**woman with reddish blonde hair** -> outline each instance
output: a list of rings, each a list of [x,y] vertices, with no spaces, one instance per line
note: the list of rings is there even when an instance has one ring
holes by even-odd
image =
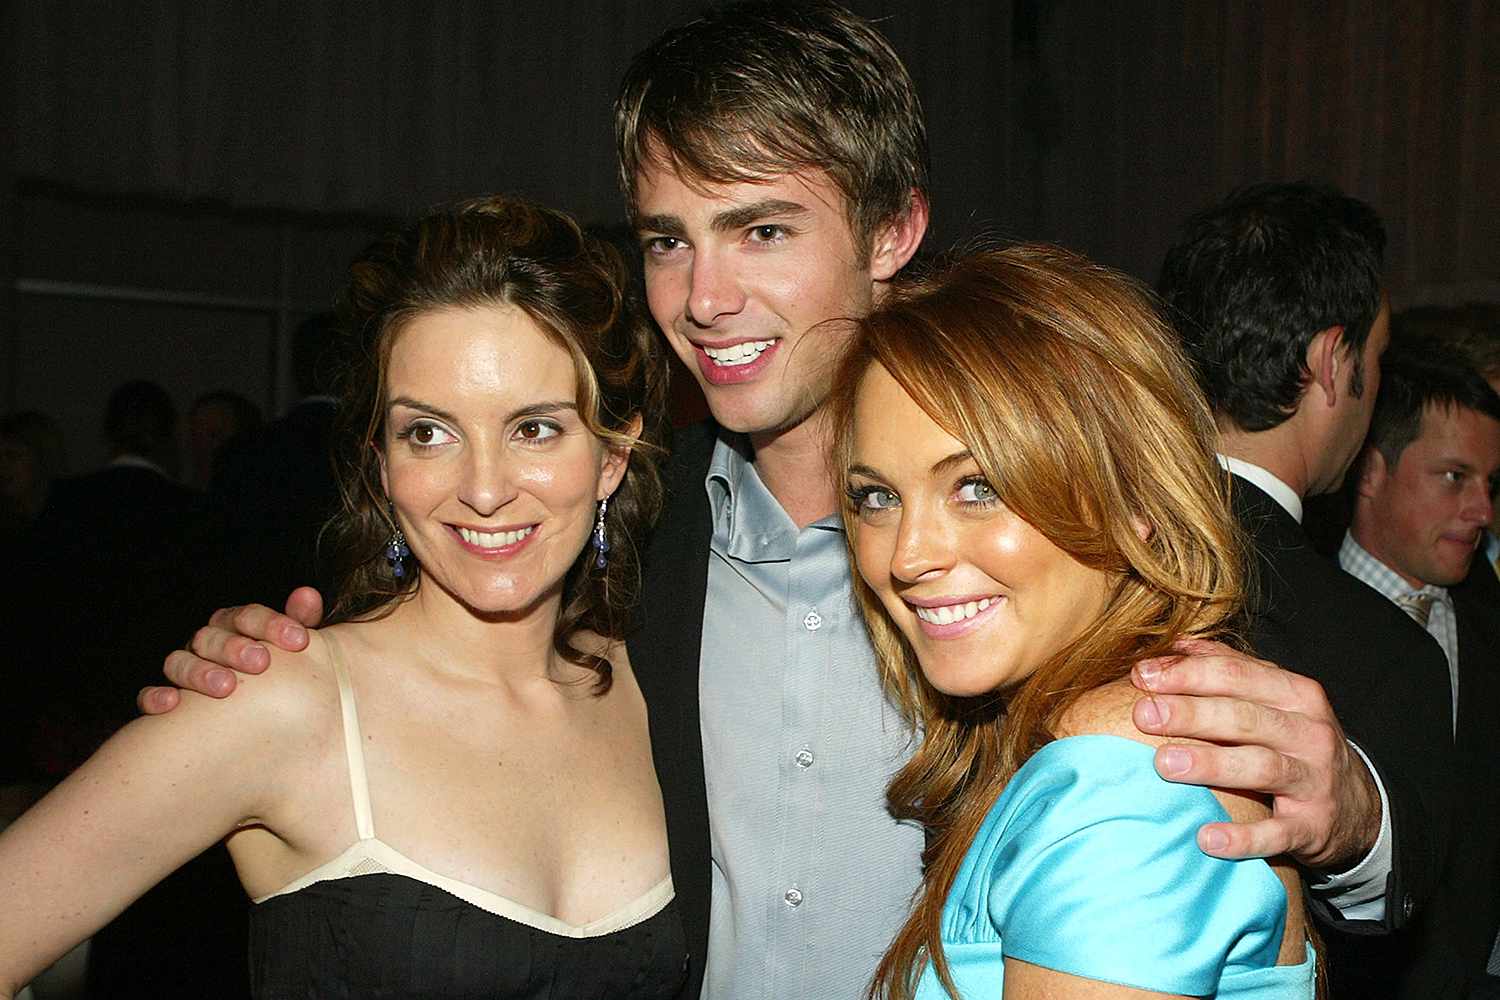
[[[1313,996],[1315,962],[1296,872],[1282,861],[1223,861],[1201,854],[1193,836],[1201,823],[1264,817],[1266,806],[1241,794],[1166,783],[1153,770],[1154,739],[1131,723],[1130,666],[1193,639],[1233,640],[1243,592],[1241,551],[1214,456],[1215,427],[1178,345],[1141,290],[1122,276],[1054,247],[1016,247],[959,256],[861,320],[834,386],[835,466],[845,479],[844,517],[856,584],[888,693],[921,731],[921,746],[888,789],[893,812],[922,822],[931,832],[924,884],[913,912],[877,970],[870,995],[894,999],[1176,995],[1266,999]]]

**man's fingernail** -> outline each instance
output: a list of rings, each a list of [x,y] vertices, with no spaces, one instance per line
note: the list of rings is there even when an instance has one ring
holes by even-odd
[[[249,645],[242,654],[242,661],[247,666],[265,666],[269,664],[269,654],[265,647],[258,645]]]
[[[1208,850],[1222,850],[1227,848],[1229,840],[1228,835],[1222,829],[1212,828],[1203,832],[1202,839],[1202,846]]]
[[[1158,660],[1142,660],[1137,665],[1138,675],[1147,686],[1154,686],[1161,674],[1161,666]]]
[[[288,642],[296,644],[305,642],[307,638],[306,630],[302,626],[291,625],[284,628],[284,637]]]
[[[1148,696],[1141,701],[1140,713],[1143,724],[1154,727],[1163,725],[1165,721],[1165,713],[1161,705],[1153,698]]]
[[[228,691],[233,682],[231,673],[223,669],[217,668],[209,671],[206,678],[208,685],[214,692],[223,693]]]
[[[1172,775],[1181,774],[1189,769],[1191,762],[1190,754],[1184,749],[1170,747],[1163,750],[1161,756],[1161,768],[1164,773]]]

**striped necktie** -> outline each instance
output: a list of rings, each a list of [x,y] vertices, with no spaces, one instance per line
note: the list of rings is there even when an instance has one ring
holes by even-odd
[[[1395,603],[1410,617],[1426,630],[1435,596],[1424,593],[1412,593],[1396,598]]]

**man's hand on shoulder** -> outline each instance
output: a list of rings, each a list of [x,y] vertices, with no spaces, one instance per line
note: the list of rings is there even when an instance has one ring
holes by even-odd
[[[1163,736],[1204,740],[1212,746],[1167,744],[1156,751],[1156,768],[1163,778],[1176,782],[1257,792],[1270,796],[1272,816],[1257,822],[1209,824],[1200,829],[1197,841],[1206,854],[1225,858],[1268,857],[1285,854],[1314,871],[1339,872],[1357,863],[1375,844],[1381,825],[1381,803],[1375,781],[1359,755],[1350,748],[1321,684],[1215,642],[1193,640],[1178,644],[1181,655],[1139,662],[1132,672],[1132,683],[1146,695],[1136,702],[1133,719],[1142,731]]]
[[[312,587],[296,588],[286,602],[285,614],[280,614],[265,606],[257,604],[219,610],[212,615],[208,625],[198,630],[187,649],[175,650],[165,658],[163,672],[174,686],[144,687],[136,699],[139,710],[146,714],[163,714],[179,704],[181,687],[215,698],[227,697],[236,689],[236,673],[259,674],[269,666],[270,654],[263,642],[294,653],[306,647],[308,640],[307,629],[318,626],[323,616],[322,596]]]

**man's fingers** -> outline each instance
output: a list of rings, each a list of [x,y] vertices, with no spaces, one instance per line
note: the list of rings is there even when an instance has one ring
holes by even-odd
[[[237,634],[250,640],[268,642],[287,651],[299,651],[307,645],[307,630],[299,621],[258,604],[218,610],[211,616],[208,628],[200,630],[199,635],[207,640],[201,648],[196,636],[192,648],[198,655],[237,669],[245,669],[246,665],[223,658],[217,653],[229,634]],[[269,660],[265,660],[258,668],[252,667],[246,672],[258,672]],[[307,610],[305,597],[299,610]],[[313,592],[319,609],[322,603]]]
[[[1223,823],[1207,824],[1199,829],[1197,839],[1200,849],[1210,856],[1233,860],[1248,858],[1265,858],[1294,852],[1299,841],[1300,824],[1284,818],[1274,817],[1251,823]]]
[[[1312,720],[1259,703],[1234,698],[1148,695],[1137,700],[1132,717],[1141,731],[1164,736],[1199,739],[1222,743],[1256,743],[1284,752],[1294,752],[1302,749],[1308,730],[1316,725]]]
[[[262,605],[248,605],[238,610],[233,619],[234,631],[249,639],[266,641],[288,651],[299,651],[307,645],[307,631],[299,622],[285,615],[277,613]]]
[[[192,657],[220,666],[247,673],[260,673],[269,666],[270,655],[265,646],[237,632],[213,626],[204,626],[194,634],[187,651]],[[193,665],[188,662],[178,669],[189,669]]]
[[[192,690],[210,697],[219,698],[225,697],[232,693],[236,685],[235,672],[212,662],[200,658],[188,650],[178,650],[169,655],[164,665],[164,674],[178,687]]]
[[[152,686],[141,689],[137,696],[137,708],[142,714],[149,715],[163,714],[170,711],[180,703],[180,693],[178,688],[169,686]]]
[[[1258,746],[1232,747],[1168,744],[1156,749],[1155,768],[1164,779],[1179,783],[1257,792],[1261,794],[1299,798],[1306,794],[1310,772],[1302,761]]]
[[[1282,669],[1276,665],[1236,651],[1220,643],[1203,640],[1189,640],[1177,644],[1178,655],[1139,661],[1132,670],[1132,683],[1144,692],[1230,697],[1305,713],[1331,713],[1321,686],[1309,679]]]
[[[304,586],[294,590],[286,601],[285,610],[287,616],[307,627],[314,628],[321,623],[324,612],[323,600],[320,594],[315,588]]]

